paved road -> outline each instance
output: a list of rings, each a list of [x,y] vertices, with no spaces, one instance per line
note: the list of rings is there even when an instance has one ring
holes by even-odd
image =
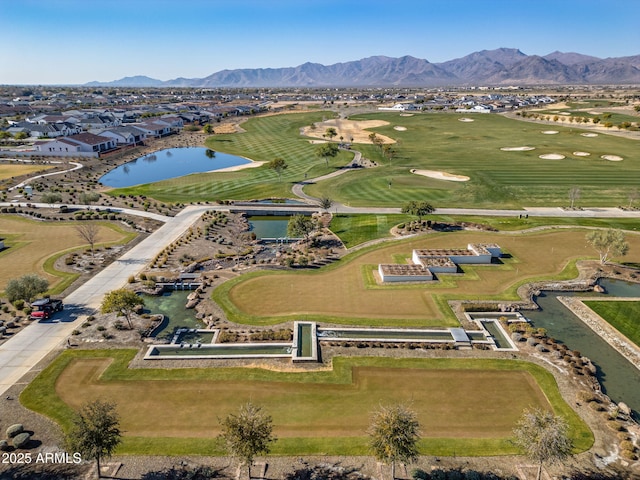
[[[73,330],[79,327],[85,317],[98,309],[103,297],[107,292],[125,285],[129,276],[137,274],[141,270],[166,246],[178,238],[202,213],[211,208],[204,206],[187,207],[175,217],[169,218],[164,225],[113,263],[97,274],[65,298],[65,311],[58,314],[50,321],[35,322],[23,329],[0,346],[0,396],[49,353],[54,350],[63,346]]]

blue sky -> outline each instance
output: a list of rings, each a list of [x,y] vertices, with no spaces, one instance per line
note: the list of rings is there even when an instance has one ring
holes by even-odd
[[[436,63],[464,56],[475,51],[503,47],[518,48],[526,54],[545,55],[554,51],[575,52],[605,58],[640,54],[640,0],[295,0],[0,0],[0,39],[3,49],[0,59],[0,84],[79,84],[94,80],[108,81],[127,76],[144,75],[163,80],[179,77],[201,78],[223,69],[297,66],[308,61],[327,65],[376,55],[397,56],[410,55]]]

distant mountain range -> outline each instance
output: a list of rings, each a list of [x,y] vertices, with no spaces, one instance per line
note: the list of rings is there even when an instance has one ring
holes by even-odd
[[[464,57],[440,63],[435,63],[409,56],[398,57],[374,56],[359,60],[325,66],[317,63],[305,63],[296,67],[223,70],[202,78],[179,78],[163,81],[143,76],[128,77],[109,82],[89,82],[85,86],[108,87],[340,87],[418,87],[480,85],[543,85],[566,84],[640,84],[640,55],[605,59],[574,53],[554,52],[545,56],[527,55],[516,49],[501,48],[493,50],[485,50],[473,53]]]

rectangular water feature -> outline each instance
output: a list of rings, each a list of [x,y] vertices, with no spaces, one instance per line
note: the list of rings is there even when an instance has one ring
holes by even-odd
[[[318,330],[318,337],[322,340],[355,341],[360,340],[366,340],[384,342],[454,342],[453,336],[449,330],[425,330],[391,329],[376,328],[369,329],[335,328]]]
[[[501,327],[497,320],[483,320],[479,322],[482,323],[481,324],[493,338],[495,343],[496,349],[501,350],[518,350],[515,346],[509,339],[505,331]]]
[[[200,344],[166,345],[155,345],[150,347],[144,358],[148,360],[173,359],[218,359],[263,358],[291,358],[293,348],[290,343],[278,343],[252,344],[248,343],[246,344]]]
[[[315,322],[294,322],[294,334],[293,343],[294,349],[292,359],[294,362],[299,361],[317,361],[318,357],[317,342],[317,327]]]

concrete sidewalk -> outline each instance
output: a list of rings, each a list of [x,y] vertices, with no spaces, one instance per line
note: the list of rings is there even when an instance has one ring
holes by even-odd
[[[169,218],[163,226],[70,294],[64,299],[65,310],[57,314],[54,319],[30,324],[0,346],[0,396],[4,393],[50,352],[65,345],[72,331],[79,327],[84,318],[98,310],[105,294],[112,290],[120,288],[125,285],[129,276],[138,274],[158,253],[175,240],[195,222],[200,215],[210,208],[206,206],[188,207],[173,218]]]

